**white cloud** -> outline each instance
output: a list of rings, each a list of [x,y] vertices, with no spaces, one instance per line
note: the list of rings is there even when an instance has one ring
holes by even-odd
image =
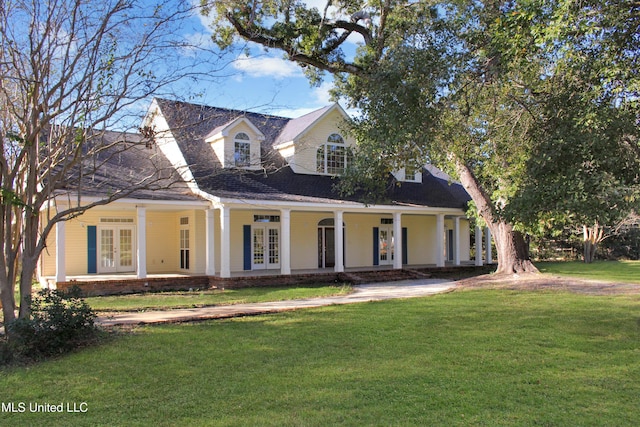
[[[312,112],[324,107],[333,103],[331,99],[330,91],[333,87],[333,83],[331,80],[324,82],[318,87],[313,88],[310,95],[312,99],[308,102],[309,106],[297,108],[281,109],[273,112],[273,114],[286,117],[296,118]],[[355,109],[345,108],[345,99],[341,99],[339,102],[349,116],[356,117],[360,115],[359,110]]]
[[[261,57],[250,57],[245,54],[241,54],[233,63],[233,68],[244,73],[249,76],[254,78],[269,77],[277,79],[281,79],[293,77],[303,77],[302,73],[299,67],[293,62],[280,58],[263,56]]]
[[[315,87],[312,91],[312,95],[317,103],[323,106],[330,104],[333,102],[331,99],[330,91],[334,86],[332,81],[324,81],[319,87]]]

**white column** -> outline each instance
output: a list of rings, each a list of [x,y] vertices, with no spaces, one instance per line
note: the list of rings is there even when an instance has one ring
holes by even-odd
[[[483,255],[482,240],[483,236],[482,229],[478,226],[476,226],[475,231],[475,245],[476,249],[475,258],[475,265],[478,266],[482,266],[483,264]]]
[[[147,277],[146,252],[146,208],[142,207],[137,207],[137,255],[137,278],[143,279]]]
[[[460,264],[460,219],[459,217],[455,217],[454,222],[454,265],[459,266]]]
[[[490,229],[487,226],[486,230],[485,243],[486,257],[485,255],[486,262],[487,264],[491,264],[493,263],[492,256],[492,247],[491,245],[492,237]]]
[[[206,232],[205,240],[206,244],[205,251],[206,260],[205,261],[205,266],[206,270],[205,272],[207,276],[215,276],[215,230],[214,213],[214,209],[207,209],[205,212],[205,234]]]
[[[393,214],[393,221],[394,243],[394,252],[393,269],[402,269],[402,263],[403,255],[402,251],[403,247],[402,236],[402,232],[401,213],[397,212]]]
[[[290,217],[291,213],[290,209],[281,209],[280,213],[281,219],[281,274],[286,275],[291,275],[291,248]]]
[[[227,278],[231,277],[230,264],[230,226],[230,208],[224,205],[220,210],[221,243],[221,259],[220,276],[223,278]]]
[[[62,282],[66,281],[66,225],[65,221],[60,221],[56,223],[56,282]]]
[[[343,211],[336,211],[334,214],[335,243],[335,272],[344,272],[344,241],[343,218]]]
[[[437,214],[436,217],[436,264],[437,267],[445,267],[444,248],[444,214]]]

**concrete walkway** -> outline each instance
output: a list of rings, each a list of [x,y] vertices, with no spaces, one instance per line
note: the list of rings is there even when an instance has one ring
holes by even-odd
[[[407,298],[431,295],[449,291],[456,287],[456,283],[442,279],[419,279],[411,280],[370,284],[355,286],[353,292],[347,295],[283,301],[259,303],[253,303],[160,311],[154,311],[118,313],[98,317],[97,323],[104,326],[170,323],[226,318],[289,311],[304,308],[309,308],[341,304],[347,304],[401,298]]]

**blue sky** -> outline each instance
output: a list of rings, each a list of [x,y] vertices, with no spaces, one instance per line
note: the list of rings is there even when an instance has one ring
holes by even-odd
[[[297,117],[330,104],[329,91],[332,87],[331,76],[327,75],[325,81],[318,87],[312,87],[297,64],[283,58],[283,52],[276,50],[267,50],[255,44],[239,42],[237,48],[227,53],[224,59],[216,63],[218,77],[212,77],[209,81],[191,85],[188,90],[201,95],[190,100],[194,102],[220,107],[239,109],[291,117]],[[216,49],[210,39],[211,31],[208,25],[208,18],[197,15],[192,18],[192,27],[183,29],[186,37],[193,43],[204,49]],[[323,0],[310,0],[306,3],[323,10],[325,4]],[[355,49],[358,39],[350,40],[348,48]],[[346,108],[345,103],[341,102],[342,106]]]

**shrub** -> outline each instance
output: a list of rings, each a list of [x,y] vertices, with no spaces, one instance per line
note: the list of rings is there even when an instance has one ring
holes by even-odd
[[[80,289],[76,287],[66,291],[43,289],[30,300],[31,312],[31,318],[18,318],[7,325],[7,332],[10,339],[9,344],[14,355],[22,358],[37,359],[53,356],[68,352],[86,344],[97,337],[98,329],[95,323],[96,314],[80,296]]]

